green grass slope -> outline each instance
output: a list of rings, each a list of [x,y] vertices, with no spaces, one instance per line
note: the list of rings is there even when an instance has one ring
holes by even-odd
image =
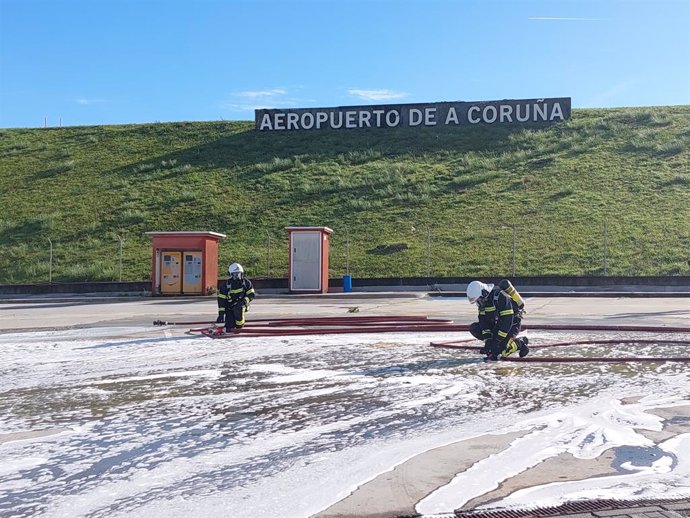
[[[254,132],[252,122],[202,122],[137,125],[0,130],[0,283],[47,282],[50,274],[49,238],[53,245],[52,281],[117,280],[120,274],[119,236],[123,238],[122,280],[150,279],[150,242],[145,231],[212,230],[229,235],[221,244],[221,263],[239,261],[252,277],[287,275],[287,226],[328,226],[334,229],[331,244],[331,276],[338,277],[348,272],[355,277],[416,276],[502,276],[530,275],[690,275],[690,106],[595,110],[574,110],[571,121],[548,126],[270,133]]]

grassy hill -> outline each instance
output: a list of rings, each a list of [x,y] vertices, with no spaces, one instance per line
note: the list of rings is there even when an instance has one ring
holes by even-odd
[[[49,238],[53,244],[53,281],[119,279],[119,236],[123,238],[123,281],[150,278],[150,242],[143,232],[157,230],[212,230],[229,235],[221,244],[221,263],[240,261],[252,277],[279,277],[287,275],[287,226],[311,225],[332,227],[331,276],[338,277],[349,271],[355,277],[408,276],[495,276],[512,273],[513,224],[515,228],[515,269],[517,275],[601,275],[643,275],[690,275],[690,106],[573,111],[572,121],[551,126],[303,132],[277,134],[254,132],[252,122],[194,122],[135,125],[0,130],[0,283],[47,282],[49,275]]]

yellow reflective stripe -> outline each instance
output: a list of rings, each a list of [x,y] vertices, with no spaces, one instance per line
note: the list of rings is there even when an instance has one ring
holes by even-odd
[[[496,310],[495,306],[491,306],[489,307],[485,307],[485,311],[488,312],[492,312]]]
[[[248,289],[247,294],[254,294],[255,292],[255,290],[253,288],[249,290]]]
[[[223,307],[224,308],[219,308],[218,310],[219,314],[221,312],[225,312],[225,308]]]
[[[490,336],[491,332],[490,330],[483,330],[482,332],[483,336],[485,334],[489,334]]]
[[[218,296],[218,298],[223,299],[227,299],[227,296],[221,293],[219,293]]]
[[[502,331],[498,331],[498,336],[502,338],[506,337],[509,334],[506,332]]]
[[[242,292],[243,290],[243,288],[238,288],[240,289],[231,290],[230,289],[229,294],[237,294]]]
[[[514,314],[514,311],[511,309],[507,309],[500,312],[499,313],[500,316],[502,316]]]
[[[485,310],[480,310],[479,313],[479,315],[484,315],[486,314]]]
[[[245,311],[243,306],[241,313],[241,320],[236,320],[235,322],[237,326],[241,326],[244,325],[245,321]]]

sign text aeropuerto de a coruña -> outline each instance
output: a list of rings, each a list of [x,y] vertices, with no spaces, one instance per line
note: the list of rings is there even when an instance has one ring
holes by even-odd
[[[255,128],[260,131],[314,130],[337,129],[344,129],[455,126],[471,126],[479,124],[516,124],[561,122],[571,117],[571,97],[560,98],[466,102],[449,102],[413,104],[382,105],[295,109],[263,109],[255,110]]]

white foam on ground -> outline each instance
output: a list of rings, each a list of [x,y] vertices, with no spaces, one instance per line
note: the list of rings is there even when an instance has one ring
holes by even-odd
[[[572,500],[603,499],[653,499],[657,498],[672,499],[690,497],[690,434],[683,434],[658,445],[664,452],[673,453],[677,458],[677,465],[671,470],[671,458],[666,456],[653,463],[650,467],[628,466],[633,473],[616,476],[569,482],[548,484],[521,490],[497,503],[504,506],[529,506],[536,501],[542,506],[553,506]]]
[[[580,459],[595,459],[607,450],[619,446],[654,447],[654,442],[642,435],[638,430],[661,430],[662,419],[645,411],[667,403],[667,397],[662,401],[646,398],[644,403],[623,405],[618,400],[597,398],[584,404],[534,419],[525,420],[512,426],[510,430],[528,430],[537,426],[535,431],[514,441],[508,449],[484,459],[456,477],[447,485],[428,496],[417,505],[416,510],[423,514],[439,513],[460,507],[472,499],[499,487],[500,483],[550,458],[563,453],[569,453]],[[658,481],[658,475],[669,472],[671,457],[664,457],[651,467],[623,465],[637,474],[640,479],[651,474]],[[567,488],[557,499],[540,500],[531,489],[529,500],[505,499],[505,503],[528,505],[554,505],[572,498]],[[636,498],[636,489],[629,486],[628,476],[611,477],[617,494],[624,494],[626,498]],[[584,486],[599,487],[603,478],[597,478],[585,483],[564,483],[551,485],[559,488],[553,494],[566,488]],[[678,470],[669,480],[670,484],[677,479]],[[683,472],[690,467],[690,463],[678,471]],[[494,505],[502,507],[504,500]],[[690,404],[689,400],[677,403]],[[690,488],[685,489],[690,496]],[[658,498],[666,497],[659,493]]]
[[[146,381],[170,378],[197,377],[217,378],[222,373],[218,370],[192,370],[188,371],[176,371],[159,374],[154,374],[142,376],[136,376],[117,378],[109,378],[104,380],[91,382],[92,385],[109,384],[124,383],[134,381]]]
[[[21,504],[29,494],[45,516],[140,516],[148,518],[231,515],[236,518],[269,515],[308,516],[333,504],[366,482],[425,451],[479,435],[523,430],[529,432],[498,454],[486,457],[422,500],[416,508],[421,513],[444,514],[543,461],[564,452],[588,460],[615,446],[647,448],[655,445],[640,432],[661,430],[664,421],[647,410],[690,404],[690,383],[685,365],[597,365],[481,364],[472,353],[430,348],[428,342],[465,338],[465,334],[422,333],[217,340],[164,336],[148,339],[108,339],[113,330],[1,335],[3,362],[0,366],[0,435],[65,426],[69,432],[0,444],[0,515],[10,510],[19,517],[37,514]],[[585,481],[546,484],[517,492],[498,502],[497,506],[554,505],[569,498],[603,494],[610,498],[689,496],[690,445],[687,433],[657,445],[665,454],[650,465],[621,464],[622,475]],[[654,394],[629,405],[620,403],[624,396]],[[101,386],[118,383],[116,391]]]
[[[5,459],[4,461],[0,466],[0,477],[18,471],[38,466],[47,463],[49,459],[44,457],[36,457],[28,456],[23,458]]]

